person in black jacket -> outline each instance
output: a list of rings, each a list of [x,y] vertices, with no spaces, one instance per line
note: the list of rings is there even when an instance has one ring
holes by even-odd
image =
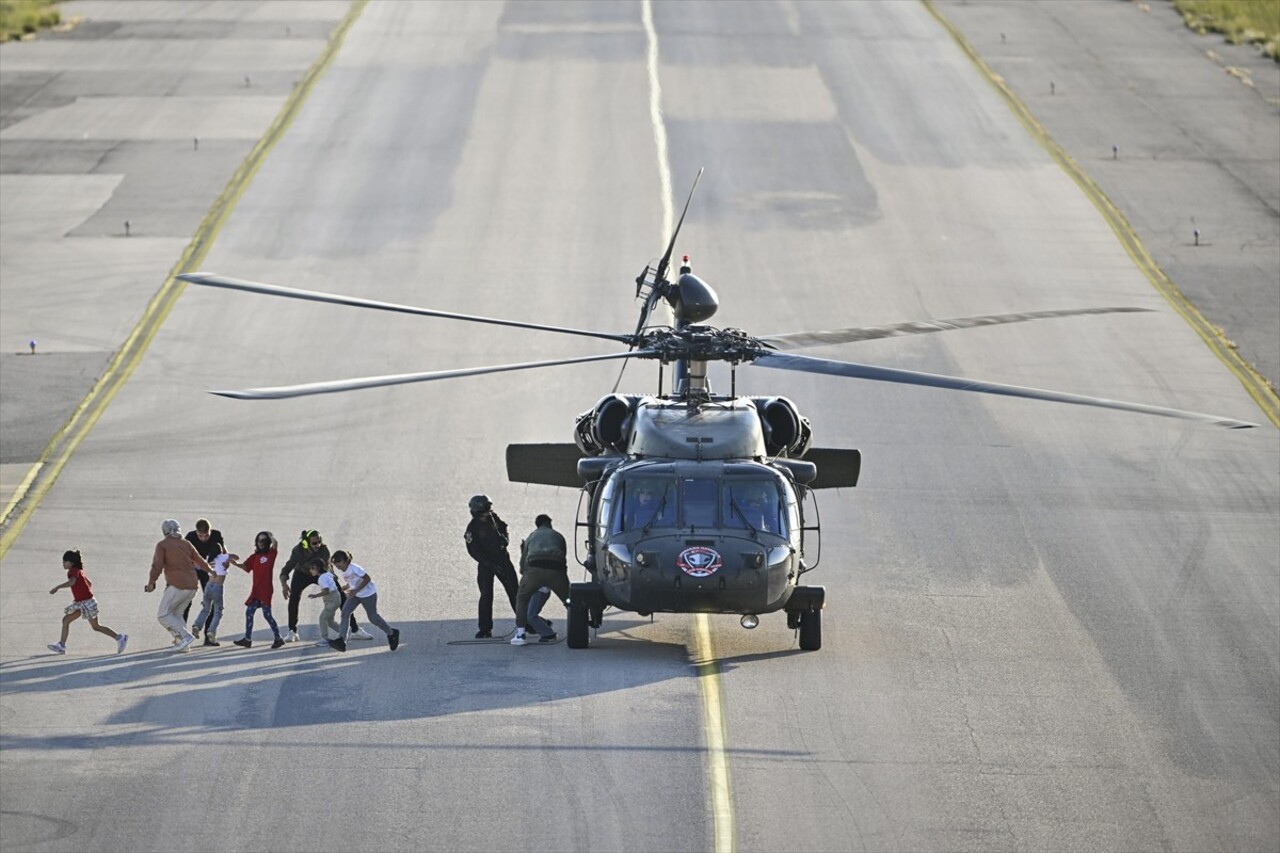
[[[330,561],[330,551],[317,530],[303,530],[299,542],[293,547],[288,560],[280,572],[282,592],[288,603],[288,630],[284,635],[285,642],[296,642],[300,639],[297,630],[299,605],[303,590],[316,583],[316,579],[306,568],[306,564],[315,557],[321,559],[327,567]],[[353,614],[350,618],[350,637],[354,639],[373,639],[372,635],[358,627],[356,619]],[[345,604],[345,594],[339,589],[340,601]]]
[[[227,552],[221,531],[212,528],[208,519],[202,518],[197,520],[194,529],[186,534],[185,539],[190,542],[206,563],[210,564],[219,555]],[[195,568],[202,592],[206,589],[210,574],[197,566]],[[201,625],[192,625],[192,634],[198,637],[201,631],[206,630],[212,619],[211,613]],[[183,611],[183,620],[188,619],[191,604]]]
[[[492,503],[486,495],[476,495],[469,500],[469,507],[472,518],[466,529],[464,536],[468,553],[477,563],[477,582],[480,594],[478,609],[478,629],[475,638],[491,638],[493,625],[492,607],[493,601],[493,584],[495,577],[503,586],[515,614],[518,582],[515,570],[507,551],[509,540],[506,523],[492,510]]]

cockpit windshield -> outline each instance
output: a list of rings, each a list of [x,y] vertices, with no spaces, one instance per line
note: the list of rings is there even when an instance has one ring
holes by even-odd
[[[724,526],[729,527],[743,527],[757,531],[776,533],[784,532],[783,517],[783,505],[776,482],[768,480],[747,480],[725,479],[722,490]]]
[[[625,482],[612,531],[674,526],[676,517],[676,494],[671,481],[663,478],[639,478]]]
[[[651,476],[628,479],[611,490],[612,512],[611,532],[672,527],[703,529],[722,527],[786,535],[788,516],[780,487],[776,480],[768,478],[712,477],[672,477]]]
[[[681,480],[681,514],[684,527],[708,528],[717,526],[717,501],[718,481],[711,479],[686,478]]]

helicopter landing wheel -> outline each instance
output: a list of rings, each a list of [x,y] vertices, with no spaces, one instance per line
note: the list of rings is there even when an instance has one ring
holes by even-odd
[[[821,647],[821,610],[809,610],[799,614],[799,645],[802,650],[811,651],[818,651]]]
[[[589,644],[589,614],[588,609],[585,605],[571,602],[567,610],[567,646],[574,649],[587,648]]]

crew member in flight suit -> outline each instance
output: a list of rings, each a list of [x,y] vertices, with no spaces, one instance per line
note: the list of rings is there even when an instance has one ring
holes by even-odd
[[[477,581],[479,592],[477,639],[492,637],[493,584],[495,577],[503,586],[515,614],[518,583],[516,572],[507,551],[509,539],[506,523],[492,509],[492,503],[486,495],[476,495],[469,500],[469,507],[472,518],[466,529],[464,536],[468,553],[477,563]]]

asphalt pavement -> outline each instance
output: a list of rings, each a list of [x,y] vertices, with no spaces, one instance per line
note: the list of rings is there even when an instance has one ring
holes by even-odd
[[[0,47],[0,491],[9,500],[128,337],[219,195],[278,112],[350,5],[344,1],[104,2],[65,3],[62,14],[74,27]],[[1016,3],[942,0],[936,6],[1118,208],[1163,272],[1273,388],[1280,377],[1280,94],[1280,66],[1247,47],[1188,31],[1170,4],[1101,1]],[[133,50],[150,38],[188,49]]]
[[[502,489],[487,408],[469,392],[312,400],[283,417],[166,390],[261,379],[260,362],[275,357],[271,381],[337,376],[344,356],[388,371],[417,357],[431,366],[464,353],[463,336],[434,338],[388,318],[345,315],[343,333],[360,347],[321,346],[307,365],[292,361],[307,330],[303,311],[267,312],[193,288],[5,565],[7,782],[5,828],[23,849],[202,849],[316,845],[424,850],[423,824],[438,849],[522,849],[524,815],[537,815],[553,849],[705,849],[701,727],[682,619],[614,619],[597,653],[564,665],[443,642],[470,633],[474,592],[454,526],[478,471]],[[1274,554],[1261,534],[1275,491],[1261,432],[1208,433],[1059,413],[1054,418],[954,397],[892,395],[881,389],[815,404],[837,442],[852,443],[858,408],[869,409],[856,440],[877,451],[855,527],[841,501],[828,503],[832,599],[824,657],[794,654],[777,619],[753,632],[718,631],[742,849],[1107,849],[1268,849],[1275,836]],[[652,141],[625,121],[645,94],[637,7],[590,8],[591,21],[564,20],[564,6],[375,4],[294,134],[286,134],[215,250],[215,268],[348,280],[365,295],[413,301],[419,272],[457,266],[429,282],[449,308],[474,309],[455,282],[484,282],[490,298],[573,316],[607,311],[544,286],[569,245],[600,269],[657,217],[615,200],[653,189],[653,174],[612,169],[604,188],[580,165],[642,161]],[[350,6],[291,2],[67,4],[86,21],[68,33],[0,48],[1,460],[19,481],[145,313],[222,192]],[[1010,271],[1042,269],[1037,298],[1057,298],[1075,270],[1054,239],[1039,259],[985,230],[1040,189],[1026,219],[1093,240],[1080,267],[1124,280],[1096,290],[1156,302],[1084,202],[971,79],[962,61],[911,64],[901,52],[941,40],[919,7],[893,4],[882,15],[821,2],[742,37],[772,63],[744,64],[725,28],[751,24],[716,3],[694,27],[687,7],[657,6],[673,150],[701,152],[720,126],[745,125],[724,160],[759,165],[775,183],[707,194],[698,232],[738,239],[757,223],[779,230],[743,249],[738,277],[834,239],[803,220],[832,210],[853,233],[883,187],[878,231],[843,236],[795,286],[806,311],[825,298],[859,301],[895,317],[912,302],[971,304],[942,270],[999,281],[979,295],[995,303]],[[297,530],[308,512],[366,546],[410,641],[393,656],[315,652],[169,655],[137,589],[133,550],[182,489],[225,528]],[[1135,85],[1166,86],[1164,49],[1258,107],[1263,138],[1275,106],[1204,53],[1205,42],[1136,3],[986,4],[938,4],[1089,174],[1098,161],[1055,124],[1092,73],[1106,97],[1119,96],[1093,43],[1057,59],[1044,116],[1034,70],[1073,27],[1147,49]],[[1027,372],[1091,392],[1168,389],[1167,371],[1134,369],[1101,322],[1010,337],[920,342],[895,357]],[[127,656],[45,656],[26,570],[46,560],[68,530],[98,532],[103,597],[138,635]],[[1172,343],[1134,330],[1153,361],[1192,366],[1172,393],[1217,400],[1221,372],[1176,317],[1151,315]],[[971,112],[951,124],[912,113],[878,128],[921,67],[947,76]],[[396,834],[366,837],[359,821],[317,819],[292,805],[332,782],[385,816]],[[525,224],[549,192],[547,174],[589,223],[548,215],[534,247]],[[564,413],[514,408],[501,436],[556,435]],[[862,288],[837,291],[849,245],[913,248],[862,263]],[[804,141],[826,126],[808,170],[777,169],[771,140]],[[846,64],[819,20],[851,27],[868,58]],[[790,23],[831,54],[815,63],[778,37]],[[92,750],[95,783],[48,798]],[[511,489],[501,509],[524,519],[548,498]],[[1196,196],[1213,200],[1223,170],[1196,170]],[[908,158],[869,156],[829,181],[853,146]],[[1132,110],[1084,104],[1071,113],[1079,123]],[[419,112],[402,109],[428,83],[443,94]],[[495,177],[494,151],[518,162],[513,183]],[[765,273],[742,304],[768,312]],[[884,287],[893,266],[930,289]],[[1275,245],[1275,199],[1254,228]],[[201,313],[222,348],[195,349]],[[1276,313],[1257,306],[1240,313],[1267,331]],[[1169,184],[1154,158],[1131,173]],[[408,542],[434,565],[401,565]],[[716,97],[741,91],[755,79],[766,98]],[[890,53],[895,74],[862,74]],[[1211,227],[1192,259],[1220,246]],[[421,61],[433,36],[443,69]],[[458,784],[478,778],[493,805]],[[498,406],[525,399],[490,385]],[[1021,158],[1021,170],[993,167],[996,156]],[[1128,171],[1134,142],[1109,161]],[[1251,157],[1275,170],[1275,146]],[[1037,364],[1034,346],[1068,358]],[[375,151],[367,171],[347,151]],[[910,100],[945,110],[945,95]],[[629,59],[586,64],[596,51]],[[571,396],[548,380],[537,394]],[[224,809],[197,807],[207,791]],[[835,116],[857,130],[846,143]],[[1138,230],[1144,214],[1121,206]]]
[[[936,6],[1026,106],[1034,118],[1117,207],[1163,273],[1269,384],[1272,398],[1280,376],[1280,128],[1280,65],[1246,45],[1231,45],[1218,35],[1200,35],[1188,30],[1171,2],[1062,1],[1025,3],[944,0]]]
[[[63,3],[63,19],[75,25],[30,41],[0,44],[0,491],[8,502],[126,341],[235,172],[267,130],[350,6],[345,0],[209,3],[104,2]]]

